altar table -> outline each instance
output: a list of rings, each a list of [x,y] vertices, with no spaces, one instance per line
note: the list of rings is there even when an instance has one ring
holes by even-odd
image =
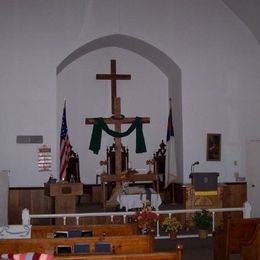
[[[155,208],[157,210],[159,210],[159,206],[160,206],[162,202],[161,198],[159,194],[155,192],[155,190],[151,188],[146,189],[144,188],[133,186],[134,187],[129,187],[126,191],[122,193],[117,197],[117,201],[119,202],[121,208],[125,207],[125,210],[128,211],[129,209],[138,208],[142,208],[143,206],[143,202],[149,199],[151,202],[151,206]],[[150,195],[150,200],[149,198]]]
[[[158,174],[154,173],[148,173],[146,174],[123,174],[117,175],[101,174],[101,184],[102,190],[103,204],[104,212],[106,209],[106,200],[107,202],[106,193],[106,185],[110,183],[117,183],[128,182],[132,184],[139,182],[153,182],[153,186],[155,190],[159,193],[159,179]],[[116,201],[119,201],[117,197],[114,198],[118,200]]]

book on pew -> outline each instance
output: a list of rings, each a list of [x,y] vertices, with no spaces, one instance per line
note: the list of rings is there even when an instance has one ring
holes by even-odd
[[[93,231],[91,230],[82,230],[82,232],[81,236],[84,237],[93,237]]]
[[[82,235],[82,231],[80,230],[69,230],[68,232],[68,236],[69,238],[76,237],[81,237]]]
[[[54,234],[54,238],[64,238],[68,237],[68,231],[56,231]]]
[[[108,242],[96,242],[95,245],[95,252],[98,253],[110,253],[111,251],[111,244]]]
[[[89,253],[90,251],[90,247],[89,243],[75,243],[74,246],[74,253]]]
[[[70,245],[58,245],[55,250],[55,253],[58,254],[71,254],[72,252],[72,246]]]
[[[56,231],[54,234],[54,238],[64,238],[69,237],[67,238],[80,237],[93,237],[93,231],[89,230],[85,230],[81,231],[82,230],[71,230],[67,231]]]

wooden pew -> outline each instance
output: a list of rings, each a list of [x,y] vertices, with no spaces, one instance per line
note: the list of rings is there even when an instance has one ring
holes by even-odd
[[[260,223],[260,218],[252,218],[248,219],[228,219],[224,225],[224,229],[214,232],[213,236],[214,244],[214,260],[230,260],[230,255],[235,254],[241,254],[241,247],[242,243],[245,243],[251,239],[257,228]]]
[[[137,235],[139,231],[138,232],[138,227],[136,223],[132,223],[130,224],[115,224],[93,225],[65,225],[57,226],[59,225],[47,226],[32,226],[31,233],[31,238],[48,238],[52,237],[56,230],[57,231],[79,230],[83,231],[84,230],[91,231],[93,232],[93,236],[114,236],[121,235],[119,236],[128,235]]]
[[[20,239],[14,239],[0,240],[0,254],[7,253],[17,253],[32,252],[53,254],[57,246],[62,245],[68,245],[73,247],[75,244],[82,243],[88,243],[90,247],[90,253],[95,253],[95,242],[106,242],[110,243],[113,253],[118,254],[141,253],[149,253],[154,252],[154,237],[147,235],[133,235],[131,236],[112,236],[103,238],[97,237],[63,238],[54,238]]]
[[[54,260],[66,259],[67,260],[83,260],[81,259],[90,260],[94,260],[98,259],[107,260],[148,260],[146,259],[153,260],[182,260],[182,252],[181,250],[177,248],[178,249],[174,252],[155,252],[151,253],[133,254],[121,254],[115,255],[117,254],[109,255],[90,255],[66,256],[64,259],[64,256],[54,256]]]
[[[260,225],[258,225],[256,230],[252,238],[248,242],[244,243],[241,244],[242,249],[241,250],[241,259],[244,260],[251,260],[253,259],[260,260]]]

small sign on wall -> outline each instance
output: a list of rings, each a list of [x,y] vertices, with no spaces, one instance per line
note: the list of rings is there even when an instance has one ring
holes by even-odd
[[[42,172],[47,171],[47,172],[51,171],[52,160],[51,157],[51,148],[46,145],[42,145],[38,150],[38,168],[39,172]]]

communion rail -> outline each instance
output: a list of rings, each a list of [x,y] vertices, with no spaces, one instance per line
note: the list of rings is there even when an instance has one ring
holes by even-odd
[[[79,225],[79,219],[85,217],[110,217],[111,223],[114,223],[114,218],[117,216],[121,216],[123,219],[123,223],[127,223],[127,217],[134,215],[135,213],[134,211],[128,212],[104,212],[82,213],[58,214],[29,214],[29,209],[24,209],[22,213],[22,224],[26,225],[30,225],[31,219],[46,219],[46,218],[50,219],[63,218],[63,224],[66,225],[67,218],[76,218],[76,224]],[[251,214],[251,206],[249,202],[244,202],[243,207],[229,208],[210,208],[208,209],[212,214],[213,223],[212,228],[212,232],[216,231],[215,230],[215,214],[218,212],[243,212],[243,218],[250,218]],[[194,213],[202,209],[181,209],[179,210],[162,210],[154,211],[158,216],[163,215],[168,215],[170,218],[174,215],[186,213]],[[155,238],[158,239],[168,239],[169,235],[163,236],[165,235],[160,235],[160,220],[158,220],[156,224],[156,230],[157,230]],[[187,238],[198,237],[198,234],[181,234],[176,237],[181,238]],[[211,236],[213,234],[208,234]]]

